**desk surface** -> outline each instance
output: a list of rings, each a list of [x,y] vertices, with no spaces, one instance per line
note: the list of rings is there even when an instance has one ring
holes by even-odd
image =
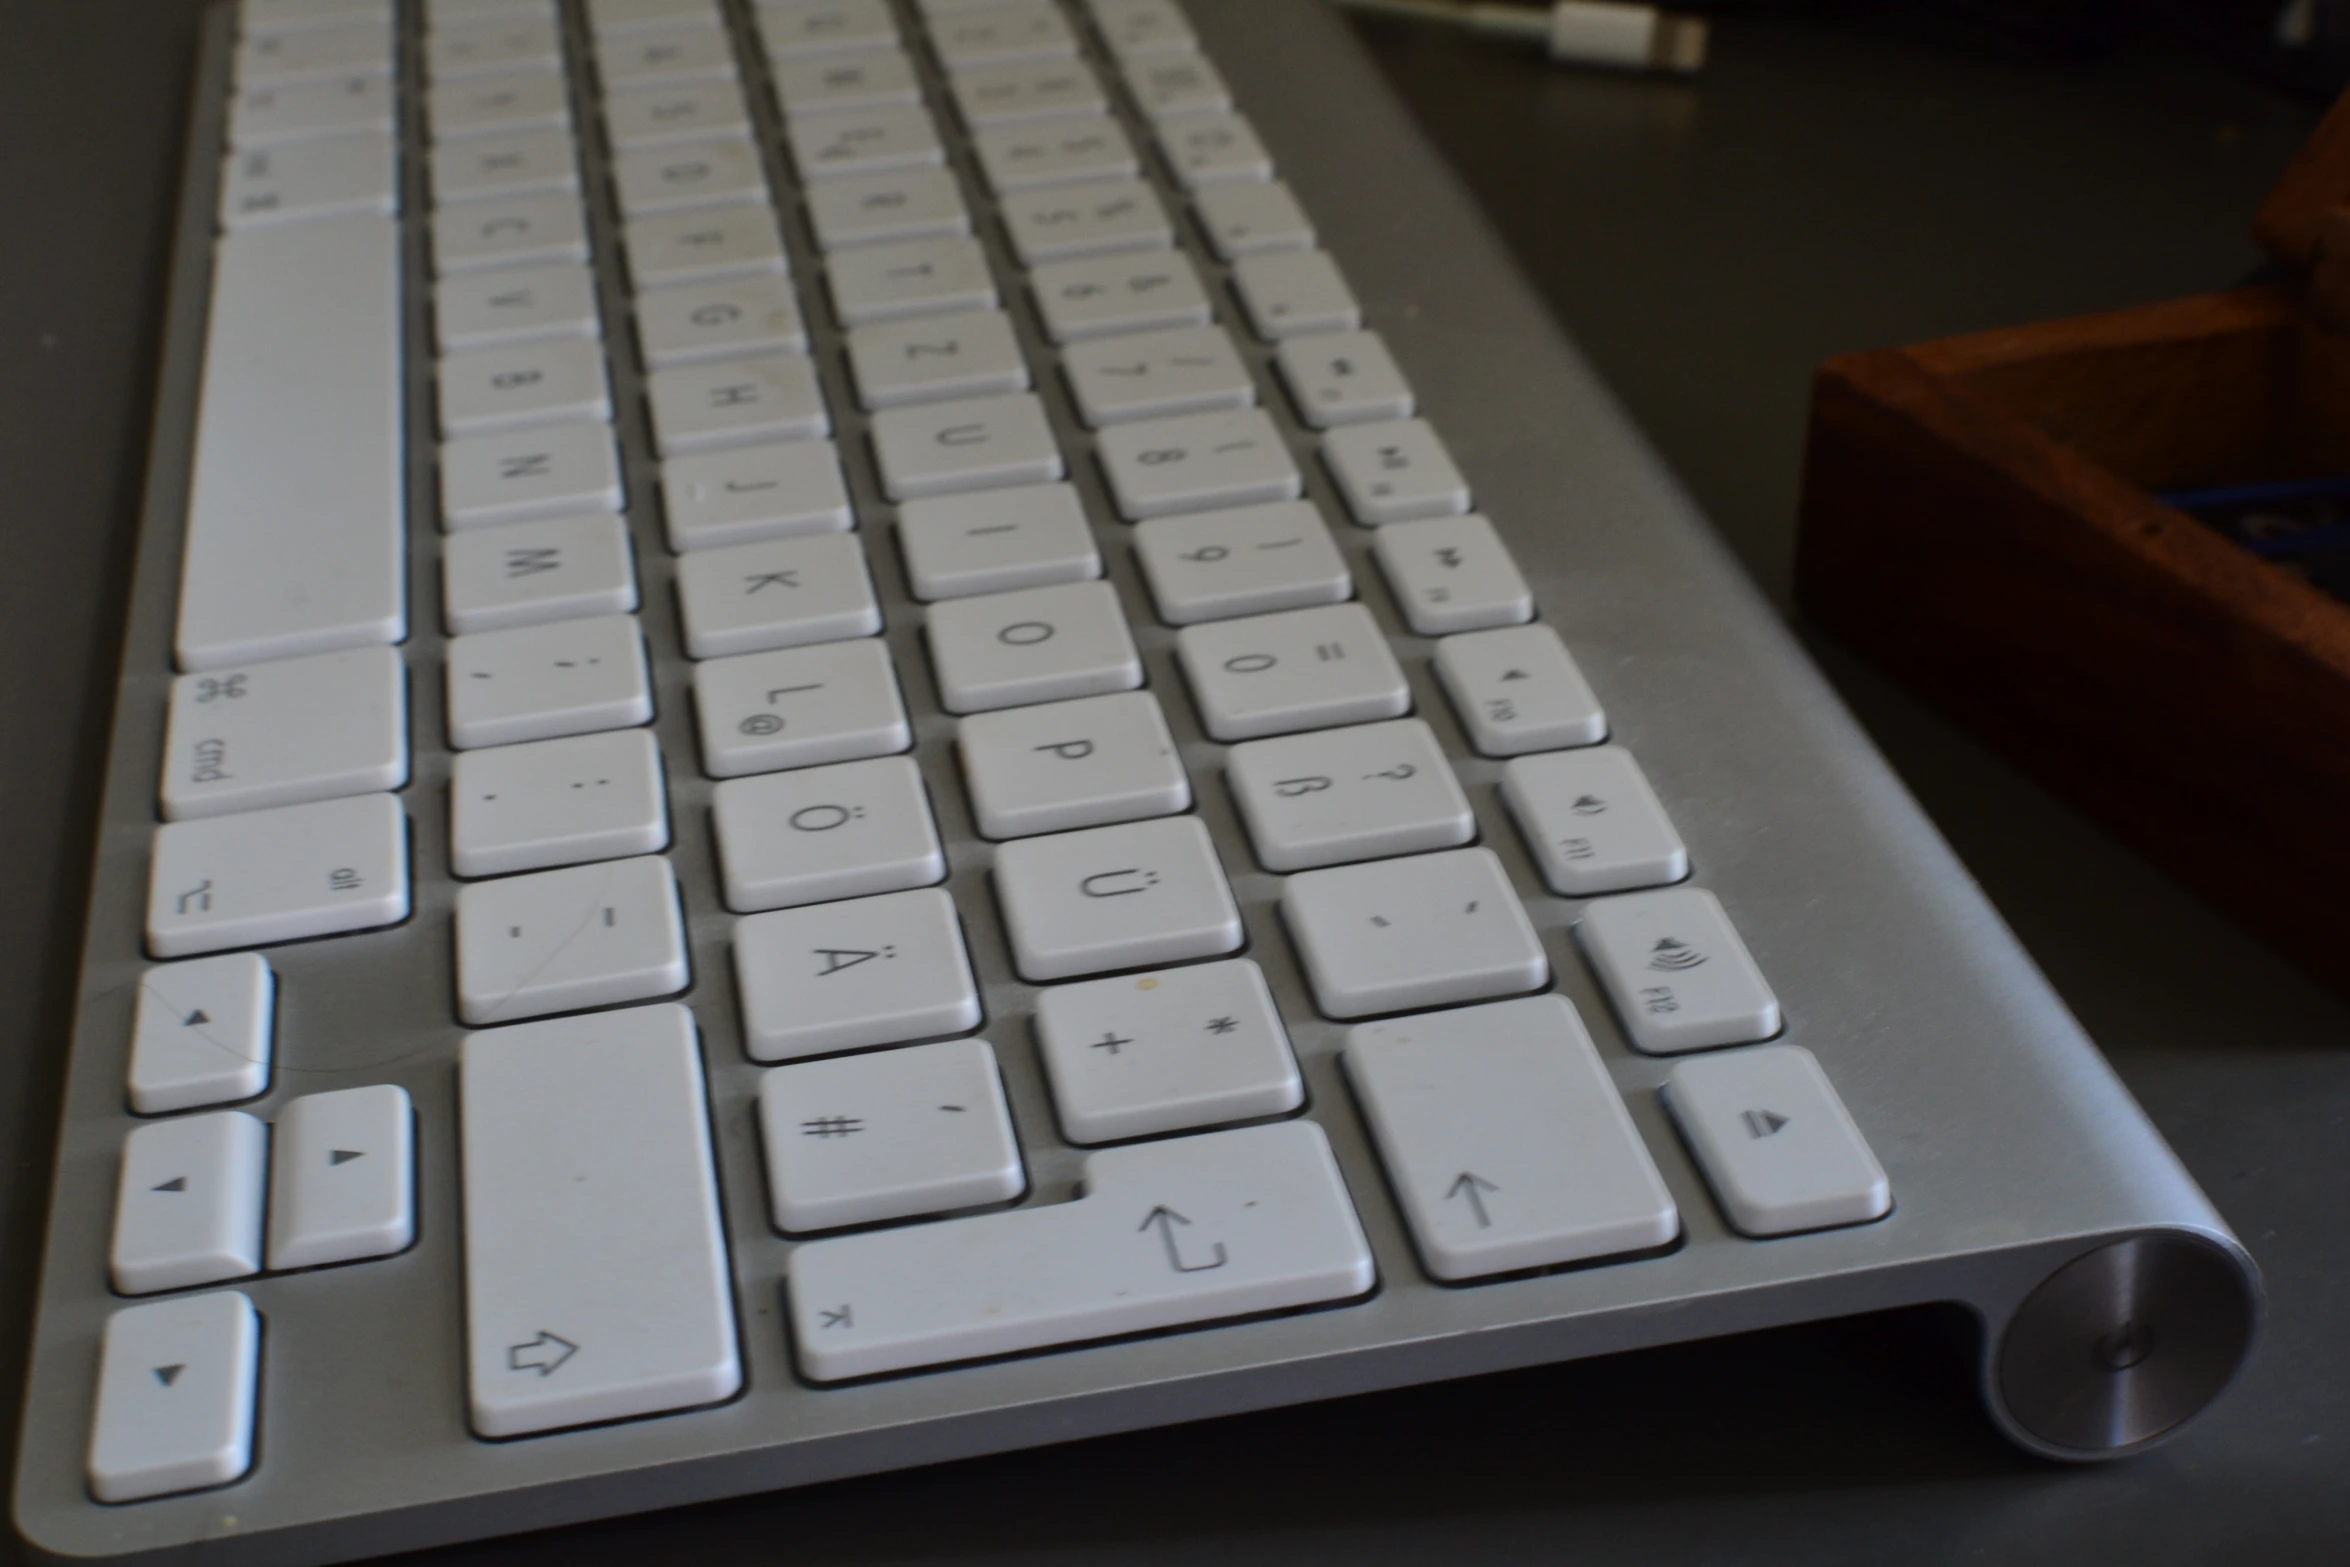
[[[2265,1269],[2273,1302],[2269,1335],[2240,1385],[2181,1441],[2129,1464],[2073,1473],[2019,1457],[1981,1419],[1948,1321],[1924,1315],[1804,1328],[1148,1433],[434,1553],[418,1563],[738,1562],[1019,1564],[1637,1562],[2339,1562],[2350,1547],[2350,1010],[1836,645],[1812,639],[1830,675]],[[2218,287],[2256,265],[2248,215],[2315,116],[2196,63],[2155,53],[2066,69],[1938,48],[1888,32],[1749,21],[1719,26],[1708,72],[1691,85],[1552,72],[1534,58],[1405,26],[1366,27],[1365,37],[1568,324],[1760,581],[1785,603],[1808,367],[1827,354]],[[10,569],[0,573],[0,866],[0,1455],[11,1443],[90,828],[147,418],[175,161],[198,6],[191,0],[33,0],[0,23],[0,477]]]

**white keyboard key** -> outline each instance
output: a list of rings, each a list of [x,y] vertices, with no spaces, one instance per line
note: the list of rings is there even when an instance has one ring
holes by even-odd
[[[639,86],[607,93],[602,104],[605,129],[616,150],[632,151],[717,139],[747,140],[751,134],[741,89],[731,81],[720,80]]]
[[[443,594],[446,624],[452,633],[467,634],[590,616],[628,614],[638,609],[638,595],[625,522],[618,514],[606,513],[516,523],[453,535],[444,543]]]
[[[809,184],[832,178],[944,164],[944,150],[928,112],[919,105],[884,105],[860,109],[791,116],[785,122],[785,138],[802,181]]]
[[[1262,409],[1250,408],[1125,424],[1105,430],[1096,441],[1098,457],[1123,517],[1136,521],[1157,516],[1297,498],[1302,492],[1302,479],[1277,426]]]
[[[1023,978],[1038,982],[1219,955],[1236,950],[1244,940],[1240,916],[1205,826],[1195,816],[1180,816],[1009,841],[997,850],[994,881],[1016,967]]]
[[[565,422],[608,422],[612,412],[601,343],[574,337],[485,349],[441,358],[437,368],[439,422],[443,437],[458,438],[535,425]]]
[[[458,1012],[467,1025],[491,1024],[669,995],[685,988],[690,975],[674,873],[667,858],[648,856],[467,883],[457,890],[455,917]]]
[[[1284,250],[1243,256],[1234,264],[1234,286],[1260,339],[1285,340],[1308,334],[1351,332],[1361,325],[1361,309],[1328,252],[1319,250]]]
[[[859,246],[969,235],[972,223],[953,173],[940,167],[919,167],[824,181],[807,190],[807,211],[820,248],[829,251]]]
[[[1044,60],[1075,56],[1078,44],[1059,8],[1048,0],[1007,0],[1003,3],[931,18],[930,42],[949,74],[958,74],[970,69],[1019,61]]]
[[[1232,95],[1213,65],[1202,54],[1140,56],[1122,59],[1127,83],[1146,115],[1156,120],[1196,114],[1224,114],[1232,109]]]
[[[144,1123],[133,1128],[124,1140],[110,1255],[110,1278],[116,1292],[133,1295],[195,1286],[259,1272],[262,1265],[262,1225],[268,1132],[263,1122],[242,1111],[225,1111]]]
[[[1504,766],[1501,792],[1550,888],[1563,896],[1582,897],[1680,881],[1689,874],[1689,858],[1664,809],[1629,751],[1613,745],[1519,757]]]
[[[557,17],[557,0],[424,0],[423,6],[425,25],[428,31],[439,31],[493,21],[523,19],[553,23]]]
[[[660,31],[599,36],[596,43],[597,67],[605,85],[610,88],[703,81],[734,81],[736,73],[731,41],[723,28],[704,25],[676,27]]]
[[[806,3],[802,0],[775,0],[759,5],[758,20],[762,42],[771,62],[779,67],[782,62],[896,44],[898,35],[887,0],[826,0],[822,3]]]
[[[237,9],[241,33],[284,33],[316,27],[328,27],[365,23],[388,27],[392,18],[392,0],[244,0]]]
[[[715,1403],[740,1389],[731,1279],[720,1223],[701,1061],[692,1015],[681,1005],[661,1005],[472,1034],[459,1055],[465,1293],[471,1428],[487,1437],[504,1437]]]
[[[837,316],[848,327],[909,316],[995,308],[999,300],[985,256],[977,242],[966,237],[948,237],[858,248],[831,256],[826,265],[827,282]]]
[[[579,197],[566,191],[541,193],[464,203],[436,210],[432,218],[432,252],[437,275],[445,277],[482,269],[554,261],[587,262],[589,249]]]
[[[1661,1096],[1730,1222],[1742,1235],[1765,1237],[1868,1222],[1891,1211],[1890,1181],[1810,1052],[1800,1047],[1781,1045],[1719,1054],[1676,1063]]]
[[[352,76],[273,86],[250,87],[234,94],[229,103],[228,144],[237,149],[282,145],[317,137],[365,132],[388,136],[396,130],[393,88],[388,78]]]
[[[1161,150],[1182,184],[1192,189],[1225,180],[1271,180],[1273,173],[1272,159],[1245,116],[1226,113],[1205,113],[1169,118],[1158,127]]]
[[[917,767],[908,757],[886,757],[728,780],[712,790],[712,805],[726,905],[738,913],[783,908],[935,885],[946,876],[946,862]]]
[[[932,601],[1099,578],[1104,568],[1075,488],[1065,482],[1000,489],[909,501],[898,509],[897,530],[913,592],[919,598]]]
[[[1323,458],[1357,522],[1374,525],[1464,513],[1471,507],[1468,485],[1428,422],[1417,418],[1342,426],[1325,436]]]
[[[1140,173],[1140,161],[1119,123],[1104,112],[1030,123],[1026,122],[979,126],[972,134],[972,145],[990,189],[1000,198],[1015,191],[1082,181],[1134,177]]]
[[[494,876],[661,852],[670,843],[659,745],[647,730],[625,729],[458,753],[452,760],[450,784],[450,850],[453,871],[463,877]]]
[[[884,491],[896,502],[962,491],[1044,483],[1064,478],[1066,470],[1042,402],[1032,393],[1014,393],[883,410],[871,419],[871,436]]]
[[[1011,192],[1000,201],[1001,221],[1023,266],[1131,250],[1163,250],[1173,243],[1173,227],[1150,185],[1138,179],[1111,179]]]
[[[405,669],[395,649],[367,648],[262,663],[239,669],[178,677],[172,682],[161,797],[165,819],[179,820],[397,789],[409,779]]]
[[[465,26],[436,26],[425,32],[425,76],[433,87],[483,75],[502,75],[514,70],[563,70],[564,40],[555,16],[505,16],[501,19],[481,19]]]
[[[1135,530],[1136,551],[1162,619],[1174,626],[1344,601],[1352,594],[1352,577],[1317,508],[1310,502],[1290,501],[1157,518],[1141,522]]]
[[[1030,283],[1046,328],[1056,342],[1066,343],[1104,335],[1208,322],[1213,313],[1195,266],[1179,251],[1058,262],[1032,271]]]
[[[957,742],[978,829],[988,838],[1007,839],[1175,814],[1189,808],[1192,796],[1186,773],[1158,702],[1146,692],[1126,692],[972,715],[959,724]]]
[[[1607,737],[1607,725],[1602,707],[1553,630],[1540,624],[1445,637],[1437,643],[1435,667],[1474,746],[1487,756],[1514,756],[1536,751],[1593,744]]]
[[[734,951],[746,1051],[757,1061],[777,1061],[958,1033],[980,1026],[983,1014],[954,903],[944,890],[928,887],[751,915],[735,924]]]
[[[1295,1121],[1101,1151],[1083,1161],[1081,1199],[950,1221],[814,1241],[792,1250],[787,1293],[798,1365],[814,1381],[824,1382],[1359,1297],[1375,1285],[1374,1264],[1323,1132],[1311,1122]]]
[[[835,446],[827,439],[741,447],[664,461],[661,482],[669,546],[680,553],[759,540],[847,530],[853,519]]]
[[[787,116],[921,102],[922,92],[909,57],[894,45],[775,62],[771,72],[777,96]]]
[[[686,650],[691,658],[705,659],[879,634],[883,622],[859,539],[849,533],[827,533],[697,551],[679,560],[677,579]]]
[[[520,16],[497,20],[484,20],[471,25],[430,28],[425,37],[424,52],[428,81],[435,86],[468,78],[526,70],[556,72],[562,68],[561,30],[554,16]]]
[[[440,451],[442,526],[450,532],[553,515],[619,510],[625,502],[618,457],[609,426],[583,423],[539,428],[444,443]]]
[[[98,1373],[98,1391],[88,1458],[90,1493],[100,1502],[116,1504],[229,1484],[252,1469],[255,1391],[260,1371],[260,1323],[248,1297],[233,1290],[133,1306],[115,1311],[107,1319]]]
[[[953,74],[949,87],[966,126],[975,130],[1072,114],[1104,114],[1108,103],[1101,84],[1090,69],[1076,58],[973,67]]]
[[[1098,426],[1180,414],[1251,407],[1256,401],[1255,381],[1222,328],[1211,325],[1176,328],[1073,345],[1063,352],[1063,367],[1080,415],[1088,425]]]
[[[633,33],[680,29],[694,25],[711,30],[723,25],[716,0],[588,0],[588,22],[597,39],[624,37]]]
[[[249,34],[238,45],[234,65],[236,86],[244,89],[317,80],[357,77],[385,78],[394,74],[395,46],[390,27],[379,22]]]
[[[1671,1244],[1680,1230],[1678,1211],[1596,1050],[1568,1002],[1555,994],[1357,1026],[1348,1032],[1343,1060],[1422,1259],[1432,1276],[1455,1281],[1654,1250]]]
[[[393,794],[369,794],[164,825],[154,835],[146,926],[148,951],[159,958],[174,958],[369,929],[396,923],[410,913],[406,818]]]
[[[1262,863],[1270,870],[1285,872],[1461,845],[1476,835],[1469,804],[1428,726],[1416,718],[1242,743],[1228,751],[1226,777]]]
[[[776,353],[653,370],[645,380],[658,451],[665,458],[719,447],[827,436],[832,426],[810,357],[803,353]]]
[[[693,676],[705,772],[719,778],[892,754],[907,749],[912,738],[887,646],[878,639],[861,639],[700,663]]]
[[[391,214],[397,210],[393,139],[388,134],[361,132],[240,150],[225,158],[219,213],[222,228],[233,231],[345,213]]]
[[[1274,155],[1269,154],[1245,115],[1207,115],[1180,115],[1159,125],[1159,148],[1180,181],[1193,190],[1229,179],[1270,179],[1274,174]]]
[[[1286,184],[1278,181],[1240,181],[1206,185],[1193,194],[1202,229],[1219,258],[1229,262],[1273,252],[1310,250],[1316,239],[1314,228]]]
[[[1374,619],[1360,603],[1350,603],[1187,626],[1177,634],[1178,655],[1208,734],[1229,741],[1399,717],[1410,709],[1410,696],[1401,671]]]
[[[1551,974],[1542,946],[1493,851],[1478,847],[1300,873],[1282,884],[1282,911],[1322,1011],[1333,1018],[1353,1018],[1513,995],[1540,987]]]
[[[645,290],[635,300],[636,335],[647,367],[657,369],[778,351],[805,352],[809,342],[793,291],[780,276],[765,275],[733,280]]]
[[[266,961],[256,953],[236,953],[151,967],[141,976],[128,1075],[128,1101],[135,1114],[151,1115],[254,1098],[268,1088],[272,1058],[274,978]]]
[[[1415,410],[1415,398],[1379,334],[1366,331],[1332,331],[1283,338],[1275,352],[1275,363],[1304,421],[1317,427],[1409,417]]]
[[[1192,1129],[1291,1112],[1303,1103],[1303,1081],[1262,973],[1255,963],[1241,959],[1043,989],[1036,998],[1036,1037],[1062,1127],[1073,1143],[1097,1143]]]
[[[447,644],[447,715],[451,745],[458,749],[507,744],[632,726],[650,721],[654,710],[642,638],[634,615],[611,615],[453,637]]]
[[[1530,621],[1534,609],[1531,591],[1491,522],[1479,513],[1393,524],[1379,529],[1373,546],[1389,584],[1414,631],[1426,637],[1485,629]]]
[[[481,76],[434,84],[425,92],[426,116],[430,133],[436,144],[476,135],[493,135],[533,129],[568,131],[571,125],[569,84],[559,73],[542,70],[524,70],[497,75]]]
[[[623,225],[624,247],[630,275],[639,289],[787,273],[788,266],[773,212],[763,204],[686,211],[639,219]]]
[[[1090,8],[1095,24],[1111,54],[1124,63],[1159,54],[1188,55],[1197,51],[1197,40],[1175,0],[1092,0]]]
[[[806,1232],[927,1215],[1011,1201],[1022,1194],[1026,1181],[993,1052],[985,1040],[967,1038],[778,1068],[761,1076],[759,1109],[773,1218],[780,1231]]]
[[[176,635],[178,665],[192,670],[401,640],[406,633],[403,590],[405,545],[398,226],[382,214],[359,214],[226,235],[216,243],[205,360],[198,402]]]
[[[429,161],[432,194],[436,204],[547,191],[576,192],[579,182],[574,141],[568,128],[544,128],[477,136],[440,144],[433,149]]]
[[[625,220],[692,208],[768,201],[767,186],[758,151],[746,140],[726,139],[673,146],[661,146],[620,152],[610,170]]]
[[[415,1236],[413,1110],[408,1093],[396,1085],[382,1084],[308,1095],[289,1101],[278,1114],[274,1125],[269,1223],[269,1265],[272,1270],[308,1268],[392,1255],[406,1249]]]
[[[846,345],[861,405],[868,409],[1028,390],[1031,379],[1008,314],[999,310],[868,324],[850,329]]]
[[[1675,888],[1599,899],[1585,906],[1575,928],[1578,941],[1605,986],[1633,1044],[1647,1054],[1670,1054],[1763,1039],[1779,1032],[1783,1018],[1777,1000],[1713,894],[1700,888]]]
[[[586,267],[569,261],[545,265],[462,275],[440,281],[433,289],[436,339],[442,354],[502,346],[549,338],[598,338],[602,334],[593,275]]]
[[[941,704],[951,713],[969,713],[1134,689],[1142,684],[1142,665],[1113,587],[1105,582],[1089,581],[943,601],[929,607],[927,637]]]

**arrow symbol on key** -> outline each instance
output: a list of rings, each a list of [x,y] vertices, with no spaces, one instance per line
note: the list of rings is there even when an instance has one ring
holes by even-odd
[[[1483,1193],[1497,1191],[1498,1186],[1469,1171],[1463,1170],[1446,1194],[1448,1199],[1465,1196],[1478,1228],[1490,1228],[1491,1221],[1483,1200]]]
[[[1189,1226],[1192,1221],[1163,1204],[1154,1207],[1146,1217],[1140,1229],[1147,1230],[1156,1225],[1160,1230],[1171,1269],[1180,1273],[1211,1270],[1224,1266],[1228,1259],[1223,1243],[1213,1243],[1214,1261],[1190,1264],[1183,1262],[1175,1232],[1176,1225]]]
[[[551,1374],[577,1352],[579,1345],[542,1329],[534,1340],[510,1346],[508,1350],[509,1369],[515,1371],[536,1370],[543,1378]]]
[[[186,1368],[184,1362],[154,1368],[154,1374],[160,1383],[168,1388],[174,1385]]]

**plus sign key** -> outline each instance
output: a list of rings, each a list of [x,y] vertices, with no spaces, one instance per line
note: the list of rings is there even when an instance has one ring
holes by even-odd
[[[1303,1082],[1264,977],[1255,962],[1240,959],[1045,989],[1037,998],[1036,1033],[1062,1124],[1072,1142],[1091,1144],[1236,1122],[1292,1112],[1303,1102]]]
[[[760,1117],[775,1225],[785,1231],[802,1232],[969,1208],[1014,1200],[1025,1190],[1025,1177],[994,1056],[987,1042],[970,1038],[798,1064],[767,1072],[760,1084]]]

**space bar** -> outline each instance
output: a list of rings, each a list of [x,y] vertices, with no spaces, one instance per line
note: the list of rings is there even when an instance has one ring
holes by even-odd
[[[404,637],[399,228],[389,215],[355,214],[226,234],[216,244],[205,361],[200,390],[176,644],[179,667],[190,670],[399,641]]]
[[[813,1381],[826,1382],[1352,1299],[1368,1293],[1375,1281],[1374,1263],[1327,1141],[1312,1122],[1293,1121],[1099,1151],[1084,1163],[1085,1195],[1074,1201],[805,1242],[789,1257],[789,1308],[801,1369]]]

